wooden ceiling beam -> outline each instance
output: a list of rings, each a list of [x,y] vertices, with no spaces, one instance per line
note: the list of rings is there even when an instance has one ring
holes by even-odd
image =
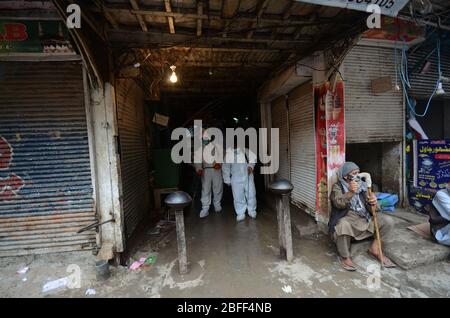
[[[148,30],[144,19],[142,15],[135,14],[137,20],[140,25],[142,30],[145,32],[149,31]],[[130,0],[130,3],[133,9],[134,10],[139,11],[139,6],[137,2],[137,0]]]
[[[221,15],[215,17],[219,17],[221,20],[225,19],[223,23],[223,30],[222,37],[226,38],[227,37],[229,28],[230,28],[233,21],[232,19],[238,14],[240,5],[240,0],[223,0],[222,2],[222,6]],[[211,17],[211,13],[210,11],[210,15]]]
[[[256,10],[256,21],[252,22],[250,26],[250,29],[254,29],[257,25],[259,20],[267,7],[270,1],[271,0],[259,0]],[[249,40],[253,35],[254,31],[253,30],[249,30],[251,31],[248,31],[246,36]]]
[[[113,46],[124,47],[149,48],[161,48],[161,46],[176,46],[179,44],[183,46],[200,47],[226,47],[240,49],[244,48],[249,49],[258,48],[256,49],[280,50],[293,49],[298,46],[311,42],[312,37],[297,40],[287,39],[279,39],[273,40],[269,38],[254,38],[248,39],[241,37],[230,37],[224,38],[211,36],[198,38],[194,35],[190,35],[178,33],[176,34],[160,33],[151,31],[147,32],[126,30],[110,30],[109,35],[110,40]]]
[[[285,8],[283,12],[282,19],[284,21],[288,21],[292,13],[296,3],[296,1],[290,1]],[[272,38],[275,39],[277,35],[282,29],[283,28],[277,28],[272,31]]]
[[[102,2],[101,0],[93,0],[93,1],[97,8],[103,14],[105,18],[111,25],[114,29],[118,29],[119,28],[119,24],[117,23],[115,19],[112,15],[111,12],[108,11],[105,6]]]
[[[197,0],[197,14],[198,16],[202,16],[203,14],[203,1],[201,0]],[[199,38],[202,34],[202,19],[198,18],[197,21],[197,35]]]
[[[175,34],[175,28],[174,17],[172,16],[167,16],[167,19],[169,27],[169,31],[171,34]],[[170,0],[164,0],[165,9],[168,14],[172,13],[172,9],[171,5]]]
[[[203,20],[224,22],[230,22],[231,19],[223,17],[221,11],[211,10],[206,15],[204,11],[200,16],[197,12],[197,9],[179,8],[176,12],[170,11],[172,12],[163,11],[159,8],[151,7],[140,7],[140,10],[136,10],[127,8],[122,5],[108,5],[105,9],[105,11],[113,14],[135,14],[153,17],[164,17],[168,18],[170,17],[179,20],[187,19],[194,20],[202,19]],[[288,19],[284,20],[282,15],[264,13],[258,18],[256,15],[247,13],[240,13],[236,19],[242,22],[255,22],[261,24],[275,25],[281,23],[288,25],[291,24],[306,22],[310,21],[309,16],[290,15]],[[331,23],[334,18],[318,18],[317,23]],[[225,1],[228,3],[229,0]]]
[[[275,61],[274,63],[266,62],[222,62],[200,61],[184,61],[181,63],[183,67],[209,68],[273,68]],[[166,64],[154,61],[148,63],[154,67],[161,66],[167,65]]]

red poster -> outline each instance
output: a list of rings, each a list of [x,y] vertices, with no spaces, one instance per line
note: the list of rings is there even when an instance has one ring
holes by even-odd
[[[326,122],[326,98],[329,87],[328,82],[320,85],[315,86],[314,91],[315,122],[316,146],[316,211],[321,214],[328,214],[328,198],[327,175],[327,145]]]
[[[327,173],[328,193],[330,193],[331,187],[338,179],[337,173],[339,168],[345,163],[345,138],[344,93],[344,84],[342,80],[338,78],[335,85],[328,92],[326,100],[326,132],[327,154]]]

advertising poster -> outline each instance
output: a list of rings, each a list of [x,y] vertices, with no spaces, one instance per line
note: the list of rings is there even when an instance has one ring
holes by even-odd
[[[320,85],[316,85],[314,89],[315,124],[316,144],[316,209],[320,214],[328,214],[328,196],[327,173],[327,144],[326,121],[326,98],[329,87],[329,83],[325,83]]]
[[[419,212],[424,212],[423,208],[426,204],[430,204],[434,194],[437,191],[446,188],[446,184],[450,181],[450,140],[418,140],[414,146],[414,188],[410,190],[410,204],[416,208]]]
[[[72,54],[73,50],[68,38],[68,34],[63,22],[57,21],[14,20],[12,21],[0,20],[0,53],[68,53]]]
[[[337,171],[345,162],[345,143],[344,98],[344,83],[340,77],[336,81],[336,85],[328,91],[326,101],[326,126],[327,160],[327,171],[328,193],[331,193],[331,187],[338,179]]]

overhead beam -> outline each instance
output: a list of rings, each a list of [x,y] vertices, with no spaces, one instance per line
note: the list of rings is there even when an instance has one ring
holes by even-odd
[[[240,4],[240,0],[223,0],[222,3],[221,17],[227,20],[224,21],[223,27],[224,33],[223,31],[222,37],[227,37],[229,28],[230,28],[232,22],[231,18],[232,19],[236,16],[239,11]]]
[[[125,46],[143,48],[161,48],[161,46],[175,46],[180,45],[184,47],[188,46],[199,47],[209,47],[213,46],[222,47],[227,47],[239,49],[250,49],[254,48],[259,49],[279,50],[292,49],[309,42],[313,39],[310,36],[301,40],[283,40],[279,39],[273,40],[269,38],[256,38],[248,39],[240,37],[229,37],[225,38],[212,36],[199,38],[194,35],[160,33],[151,31],[147,32],[124,30],[110,30],[109,35],[110,41],[118,47]]]
[[[142,30],[145,32],[149,31],[148,30],[146,24],[142,15],[135,14],[136,18],[140,25]],[[130,0],[130,3],[133,9],[138,11],[139,10],[139,6],[137,2],[137,0]]]
[[[270,1],[271,0],[259,0],[256,10],[256,21],[252,22],[250,28],[250,29],[254,29],[257,25],[257,24],[263,13],[267,7]],[[247,33],[246,37],[249,39],[253,36],[253,30],[251,30]]]
[[[174,17],[172,16],[168,16],[167,19],[169,27],[169,31],[171,34],[175,34],[175,28]],[[172,13],[172,10],[170,0],[164,0],[165,7],[166,11],[166,13]]]
[[[197,14],[198,16],[202,16],[203,14],[203,1],[201,0],[197,0]],[[197,21],[197,35],[199,38],[202,34],[202,19],[198,18]]]
[[[304,27],[305,26],[297,26],[296,30],[294,32],[294,37],[293,35],[294,40],[298,40],[302,35],[302,31]],[[315,11],[311,13],[309,18],[309,22],[311,22],[311,23],[315,21],[319,18],[317,10],[315,10]]]
[[[217,62],[203,61],[205,62],[199,61],[183,61],[182,63],[183,67],[210,68],[272,68],[274,65],[274,63],[266,62]],[[155,61],[148,63],[153,66],[165,66],[166,64]]]
[[[282,20],[285,21],[287,21],[290,17],[295,6],[296,2],[297,1],[290,1],[290,3],[288,3],[283,12]],[[277,28],[272,31],[272,38],[274,39],[281,30],[281,28]]]
[[[115,19],[112,15],[106,8],[102,1],[100,0],[93,0],[97,10],[98,10],[103,14],[105,18],[115,30],[119,28],[119,26]],[[95,11],[95,10],[96,9],[92,10]]]
[[[222,2],[222,17],[226,19],[231,19],[235,17],[239,10],[240,4],[240,0],[225,0],[223,1]]]
[[[168,18],[171,17],[177,20],[199,20],[197,19],[224,22],[231,22],[229,18],[223,18],[221,11],[212,10],[206,15],[204,11],[200,16],[197,12],[197,9],[177,8],[177,12],[169,12],[160,10],[160,8],[144,7],[141,6],[140,10],[136,10],[127,8],[122,5],[108,5],[105,9],[107,12],[119,15],[122,14],[137,14],[152,17],[164,17]],[[310,21],[309,17],[305,16],[291,15],[288,19],[284,20],[282,15],[264,13],[258,18],[256,15],[247,13],[239,13],[239,15],[236,19],[243,22],[256,22],[262,24],[272,24],[283,23],[287,24],[294,23],[298,23]],[[319,23],[333,21],[333,18],[327,18],[323,17],[316,20]],[[229,0],[223,1],[227,3]]]

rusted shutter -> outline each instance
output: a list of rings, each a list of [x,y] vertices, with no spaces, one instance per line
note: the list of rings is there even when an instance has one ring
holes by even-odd
[[[79,250],[92,248],[95,243],[95,235],[92,231],[76,234],[77,230],[95,221],[93,191],[91,175],[86,114],[84,103],[82,68],[79,62],[19,62],[0,63],[0,256],[19,255],[38,253]]]
[[[138,224],[145,215],[149,213],[149,185],[148,166],[145,135],[144,110],[143,106],[144,100],[143,90],[132,80],[117,80],[116,85],[117,111],[120,141],[120,150],[122,189],[122,200],[125,222],[125,229],[127,237],[130,237]]]
[[[294,187],[291,197],[293,203],[307,212],[313,215],[315,210],[316,194],[315,146],[314,121],[314,116],[313,91],[311,83],[307,83],[295,89],[289,93],[288,103],[289,107],[290,142],[291,168],[291,181]]]
[[[275,176],[278,178],[282,178],[289,179],[289,159],[288,136],[288,124],[286,102],[284,96],[283,96],[273,101],[271,107],[272,111],[271,115],[272,121],[272,128],[279,128],[279,169]]]
[[[345,116],[346,138],[347,143],[385,142],[396,141],[401,141],[403,134],[403,103],[402,92],[394,90],[395,80],[394,51],[392,48],[388,48],[356,45],[349,53],[344,60],[344,76],[346,85],[345,92]],[[392,82],[392,90],[388,92],[374,94],[372,91],[372,80],[378,79],[386,76],[391,76]]]

